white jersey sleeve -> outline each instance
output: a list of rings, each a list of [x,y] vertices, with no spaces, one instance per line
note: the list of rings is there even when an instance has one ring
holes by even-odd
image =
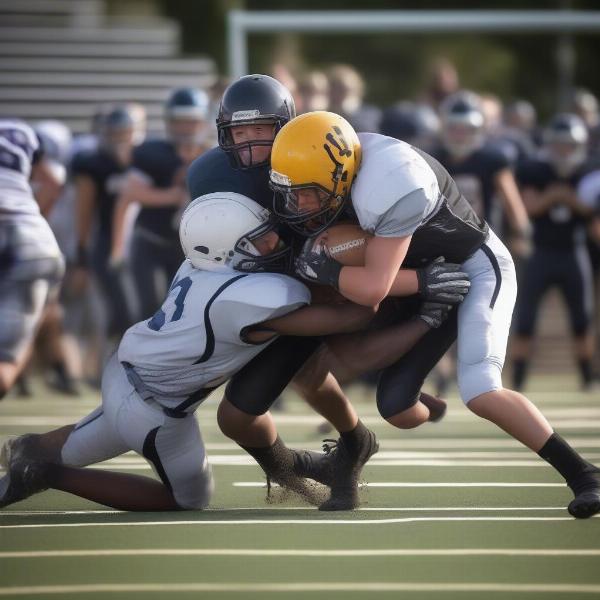
[[[220,329],[220,335],[222,339],[226,338],[233,343],[247,345],[241,338],[240,334],[246,327],[287,314],[310,303],[310,293],[307,287],[299,281],[288,276],[270,273],[258,273],[239,281],[236,286],[226,289],[217,302],[212,306],[211,314],[213,321]]]
[[[352,203],[362,228],[376,236],[385,237],[406,237],[412,235],[417,228],[434,213],[443,199],[441,195],[436,175],[423,158],[409,145],[398,140],[377,134],[361,133],[359,137],[362,148],[362,162],[352,189]]]

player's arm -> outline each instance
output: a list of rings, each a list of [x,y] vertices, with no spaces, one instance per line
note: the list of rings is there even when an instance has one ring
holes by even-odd
[[[251,343],[261,343],[267,341],[277,335],[304,336],[310,337],[351,332],[364,328],[372,318],[376,311],[372,308],[350,303],[333,305],[313,305],[300,308],[285,315],[246,327],[242,331],[241,336],[244,341]]]
[[[126,203],[137,202],[145,207],[155,207],[178,206],[186,199],[185,188],[181,185],[176,185],[166,188],[158,188],[152,185],[143,174],[135,171],[130,171],[127,176],[121,193],[119,198],[119,202]]]
[[[524,205],[529,216],[534,218],[541,216],[549,211],[551,207],[557,203],[558,199],[554,193],[546,191],[541,191],[532,186],[524,186],[521,193]]]
[[[495,187],[502,201],[504,209],[511,227],[516,234],[524,236],[528,231],[530,227],[528,215],[512,172],[509,168],[504,168],[497,172],[494,178]]]
[[[66,171],[64,166],[53,162],[42,156],[41,159],[32,165],[31,178],[31,186],[43,216],[47,218],[59,197],[66,180]]]

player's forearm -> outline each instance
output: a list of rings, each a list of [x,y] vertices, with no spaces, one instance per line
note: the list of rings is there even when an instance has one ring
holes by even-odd
[[[396,325],[381,330],[365,332],[330,338],[327,343],[336,360],[343,366],[344,380],[351,379],[368,372],[385,368],[396,362],[411,350],[415,345],[431,328],[420,318]],[[360,348],[360,353],[356,353],[356,348]]]
[[[398,274],[391,276],[377,272],[371,272],[368,268],[362,267],[345,267],[340,271],[339,284],[339,290],[342,295],[353,302],[360,305],[373,307],[378,305],[389,293]]]
[[[507,170],[501,172],[496,179],[496,184],[501,196],[506,214],[509,222],[512,228],[516,233],[523,234],[529,229],[529,219],[522,199],[511,172]]]
[[[137,185],[135,191],[129,192],[135,196],[135,200],[145,207],[153,207],[176,206],[180,204],[180,200],[183,196],[183,189],[177,186],[166,188],[159,188],[143,185]]]
[[[400,269],[388,293],[388,296],[400,296],[400,297],[413,295],[418,293],[418,280],[416,271],[411,269]]]

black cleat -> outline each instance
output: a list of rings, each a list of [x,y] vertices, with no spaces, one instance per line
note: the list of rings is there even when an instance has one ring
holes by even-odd
[[[12,463],[10,469],[5,476],[0,479],[0,509],[25,499],[36,493],[46,490],[48,486],[46,479],[45,465],[41,462],[35,462],[17,461]]]
[[[33,460],[42,458],[37,442],[38,435],[34,434],[25,434],[20,436],[10,438],[5,442],[0,450],[0,466],[8,471],[13,463],[23,460]]]
[[[438,422],[444,417],[447,409],[447,405],[446,401],[442,399],[423,392],[421,392],[419,396],[419,401],[423,403],[430,411],[430,415],[428,419],[429,422]]]
[[[600,511],[600,469],[595,471],[583,473],[568,485],[573,491],[575,498],[568,504],[568,512],[575,518],[582,519],[591,517]]]
[[[358,483],[363,467],[373,454],[377,453],[379,446],[375,434],[360,423],[355,430],[356,434],[352,446],[347,441],[342,435],[338,440],[324,440],[325,459],[320,459],[329,465],[328,469],[321,464],[319,473],[331,488],[330,498],[319,506],[319,510],[327,511],[350,510],[357,508],[359,504]]]

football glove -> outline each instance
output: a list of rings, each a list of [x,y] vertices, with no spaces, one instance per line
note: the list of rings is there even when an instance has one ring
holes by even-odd
[[[435,329],[440,327],[447,318],[451,309],[453,308],[453,305],[446,303],[428,302],[422,303],[416,316],[427,324],[430,328]]]
[[[464,299],[469,290],[470,282],[468,275],[464,272],[460,270],[461,265],[452,263],[446,263],[444,257],[439,257],[427,266],[421,269],[416,270],[418,281],[418,290],[423,299],[429,302],[456,304],[461,303]]]
[[[331,286],[336,289],[339,289],[339,277],[343,265],[339,262],[331,257],[325,245],[320,243],[314,244],[314,240],[309,239],[305,244],[301,253],[295,263],[295,270],[298,275],[304,279],[317,283]]]

